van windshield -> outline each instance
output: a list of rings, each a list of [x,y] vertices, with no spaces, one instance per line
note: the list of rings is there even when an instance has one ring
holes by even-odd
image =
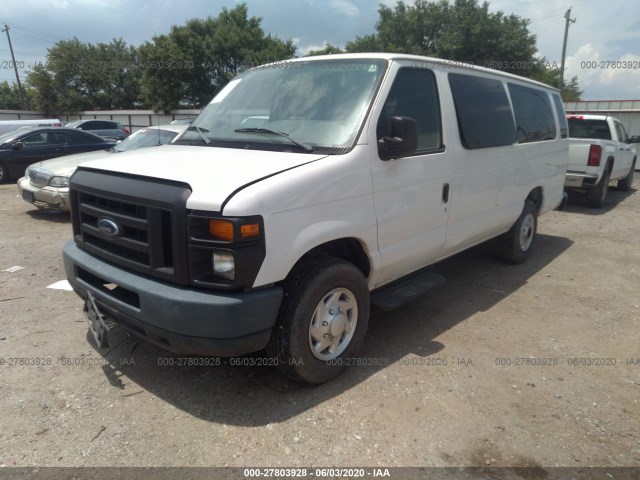
[[[208,105],[176,143],[241,148],[324,153],[342,153],[352,148],[383,74],[386,62],[381,60],[359,59],[343,60],[300,61],[284,62],[251,69],[243,73],[227,84]]]

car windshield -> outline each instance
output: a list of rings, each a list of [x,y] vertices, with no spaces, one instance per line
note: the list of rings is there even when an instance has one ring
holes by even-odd
[[[25,133],[25,131],[33,129],[33,127],[19,127],[17,129],[13,130],[12,130],[1,135],[0,136],[0,144],[3,144],[13,140],[23,133]]]
[[[338,60],[284,62],[251,69],[240,75],[226,85],[209,104],[176,143],[186,143],[241,148],[289,150],[307,152],[341,153],[352,148],[384,71],[385,61],[366,59]]]
[[[159,129],[148,128],[136,132],[113,147],[114,152],[121,152],[154,146],[168,144],[177,134],[177,132]]]
[[[70,122],[64,125],[67,127],[75,127],[83,122],[83,120],[78,120]]]

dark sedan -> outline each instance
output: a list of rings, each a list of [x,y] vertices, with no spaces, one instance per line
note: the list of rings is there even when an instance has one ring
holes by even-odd
[[[90,133],[81,131],[73,128],[55,127],[50,128],[19,129],[0,136],[0,183],[6,183],[12,178],[17,178],[23,175],[26,167],[37,162],[55,157],[84,152],[108,149],[115,145],[115,141],[111,141]]]

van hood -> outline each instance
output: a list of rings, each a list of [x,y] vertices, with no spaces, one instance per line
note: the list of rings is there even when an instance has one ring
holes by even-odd
[[[245,186],[264,178],[327,157],[322,155],[197,146],[165,145],[157,147],[121,153],[103,159],[83,164],[80,168],[102,170],[186,183],[191,187],[192,193],[187,202],[187,208],[201,210],[220,211],[223,204],[228,197]]]

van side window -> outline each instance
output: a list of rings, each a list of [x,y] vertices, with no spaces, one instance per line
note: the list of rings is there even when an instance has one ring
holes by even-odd
[[[550,101],[547,92],[533,88],[516,84],[509,83],[508,87],[512,102],[515,115],[517,135],[519,143],[525,143],[549,140],[554,140],[556,136],[556,129]]]
[[[421,152],[442,148],[442,134],[440,108],[436,81],[432,71],[424,69],[401,68],[398,72],[387,98],[377,125],[377,139],[387,136],[391,136],[391,119],[395,116],[410,117],[416,121],[418,140],[417,152]]]
[[[555,93],[552,95],[556,109],[557,119],[560,126],[560,130],[561,138],[568,138],[568,125],[565,113],[563,104],[559,95]]]
[[[454,101],[458,123],[461,141],[465,148],[472,149],[510,145],[516,142],[516,131],[508,98],[502,82],[490,78],[454,73],[449,73],[448,77]]]

